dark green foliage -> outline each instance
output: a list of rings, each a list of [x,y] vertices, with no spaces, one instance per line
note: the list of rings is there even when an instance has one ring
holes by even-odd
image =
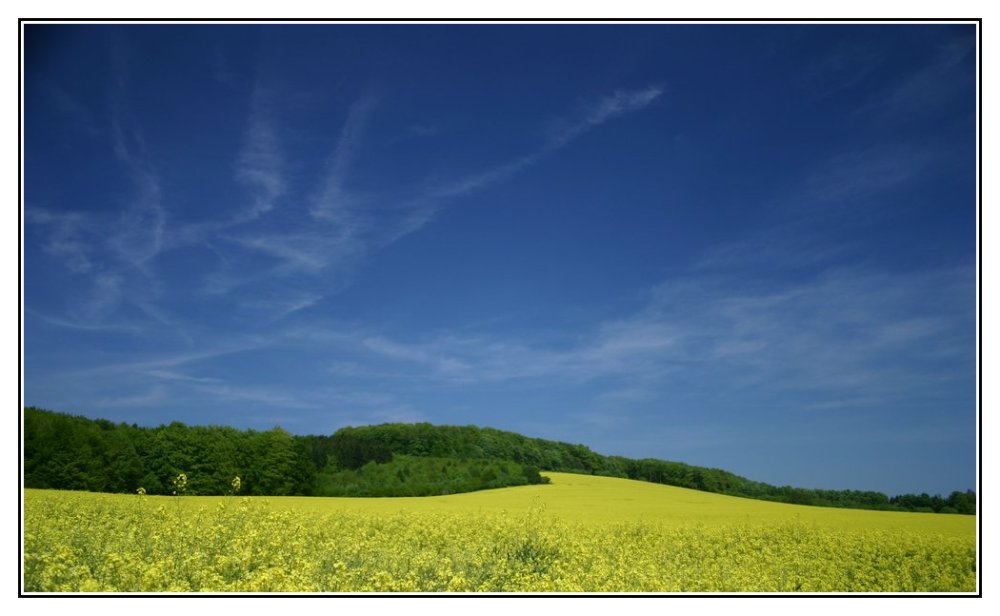
[[[62,487],[66,489],[98,491],[123,491],[142,474],[142,466],[138,455],[129,439],[109,422],[96,422],[85,418],[26,409],[25,414],[25,449],[24,472],[26,486]]]
[[[155,428],[144,428],[27,408],[24,412],[24,486],[29,487],[133,493],[140,485],[150,494],[171,494],[173,478],[183,471],[189,478],[187,494],[228,494],[233,476],[241,476],[244,495],[368,495],[375,496],[430,495],[545,482],[538,469],[627,478],[750,498],[806,505],[969,514],[976,513],[976,493],[953,491],[949,497],[907,494],[890,498],[879,492],[804,489],[752,481],[726,471],[655,459],[635,459],[597,454],[585,446],[526,437],[515,433],[472,426],[436,426],[426,423],[341,428],[331,436],[293,436],[278,427],[261,433],[218,426],[187,426],[178,422]]]
[[[359,469],[370,462],[381,463],[386,463],[392,460],[392,452],[387,444],[374,440],[358,438],[349,430],[340,430],[330,438],[329,447],[331,454],[331,459],[340,469]]]
[[[919,495],[909,494],[897,496],[888,500],[894,507],[914,511],[930,511],[944,513],[974,514],[976,510],[976,495],[972,490],[965,492],[954,492],[946,499],[936,495],[932,496],[925,493]]]
[[[890,498],[879,492],[847,490],[821,490],[772,485],[747,479],[724,470],[655,459],[631,459],[618,456],[602,456],[584,446],[527,437],[514,433],[472,426],[435,426],[425,423],[413,424],[388,424],[340,429],[329,439],[335,443],[351,443],[352,450],[366,450],[373,451],[386,449],[393,454],[400,455],[505,460],[525,465],[525,473],[540,468],[553,471],[572,472],[627,478],[749,498],[797,504],[868,509],[933,511],[941,512],[948,508],[960,513],[975,513],[975,492],[955,492],[947,500],[937,497],[906,495]],[[361,456],[362,464],[371,459]]]
[[[316,470],[310,460],[307,444],[279,428],[263,432],[243,431],[221,426],[187,426],[178,422],[154,428],[143,428],[28,408],[24,411],[24,483],[25,487],[116,492],[135,492],[140,485],[150,494],[172,494],[174,477],[183,471],[189,478],[186,494],[221,495],[229,493],[234,476],[241,476],[243,493],[255,495],[304,495],[312,493]]]
[[[947,507],[941,509],[949,508],[953,509],[956,513],[963,514],[976,514],[976,496],[975,492],[969,490],[965,492],[953,491],[947,501]]]
[[[392,461],[380,464],[372,461],[356,469],[341,470],[329,467],[318,476],[316,494],[324,496],[351,496],[384,497],[445,495],[479,490],[546,482],[535,469],[514,463],[499,462],[495,460],[442,458],[437,457],[397,455]]]
[[[330,438],[335,451],[349,444],[350,451],[380,452],[430,457],[506,460],[545,469],[593,474],[606,469],[606,458],[595,453],[585,446],[530,438],[514,433],[472,426],[436,426],[426,423],[411,424],[384,424],[372,426],[341,428]],[[370,455],[348,455],[345,463],[337,462],[343,468],[355,468],[375,458]]]

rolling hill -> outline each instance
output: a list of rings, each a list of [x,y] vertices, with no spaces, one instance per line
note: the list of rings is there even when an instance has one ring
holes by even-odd
[[[924,494],[892,497],[873,491],[811,489],[760,483],[721,469],[701,467],[673,461],[600,455],[583,445],[533,438],[510,432],[473,426],[437,426],[425,423],[345,427],[330,435],[293,436],[280,428],[260,432],[221,426],[187,426],[178,422],[149,428],[28,408],[24,412],[24,487],[131,493],[142,487],[147,494],[172,494],[174,479],[182,472],[190,479],[186,489],[193,495],[229,494],[234,476],[241,477],[241,494],[264,496],[427,496],[544,483],[540,470],[632,479],[714,493],[792,504],[872,509],[973,514],[977,510],[974,492],[954,492],[946,498]]]

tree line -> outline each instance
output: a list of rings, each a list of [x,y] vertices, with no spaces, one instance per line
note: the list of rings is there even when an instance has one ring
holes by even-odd
[[[183,472],[187,478],[186,495],[224,495],[232,492],[234,477],[240,477],[240,492],[247,495],[390,496],[425,496],[546,482],[536,467],[503,460],[459,460],[400,456],[395,459],[392,451],[377,442],[330,436],[294,436],[278,427],[266,431],[240,430],[224,426],[189,426],[178,422],[151,428],[63,414],[30,407],[24,411],[24,487],[127,493],[141,489],[148,494],[170,495],[175,491],[174,480]]]
[[[548,479],[541,476],[537,468],[512,462],[480,459],[462,459],[398,455],[384,462],[378,463],[371,461],[357,468],[342,468],[332,463],[318,475],[315,494],[325,496],[406,497],[454,494],[479,490],[542,483],[547,483]]]
[[[351,464],[364,464],[386,453],[470,459],[481,458],[508,460],[547,470],[619,477],[755,499],[806,505],[885,510],[975,514],[977,497],[973,491],[953,491],[948,497],[906,494],[893,497],[874,491],[812,489],[772,485],[747,479],[725,470],[656,459],[634,459],[618,456],[603,456],[583,445],[533,438],[510,432],[472,426],[437,426],[427,423],[397,424],[342,428],[329,437],[316,437],[333,451],[351,451]]]
[[[142,487],[149,494],[172,494],[174,480],[180,472],[188,476],[187,494],[228,494],[234,477],[241,477],[241,492],[250,495],[308,495],[312,493],[317,470],[310,460],[307,442],[279,428],[265,431],[242,431],[223,426],[188,426],[179,422],[148,428],[27,408],[24,414],[24,486],[28,487],[127,493]]]
[[[975,514],[977,497],[973,491],[952,492],[947,498],[922,494],[887,495],[871,491],[806,489],[756,482],[723,470],[655,459],[636,459],[598,454],[582,445],[532,438],[515,433],[472,426],[436,426],[426,423],[345,427],[330,435],[295,436],[277,427],[268,431],[240,430],[223,426],[187,426],[179,422],[149,428],[28,408],[24,412],[24,487],[134,493],[140,485],[150,494],[171,494],[173,478],[183,471],[189,478],[188,494],[227,494],[234,476],[240,476],[244,495],[328,495],[379,496],[429,495],[544,482],[537,469],[619,477],[771,501],[832,507]]]

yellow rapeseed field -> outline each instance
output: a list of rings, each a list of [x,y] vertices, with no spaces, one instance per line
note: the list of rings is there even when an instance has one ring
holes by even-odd
[[[30,592],[834,592],[976,592],[976,528],[973,516],[862,511],[793,506],[730,497],[634,481],[547,472],[553,483],[441,497],[373,499],[275,497],[271,498],[117,495],[35,490],[24,490],[23,591]]]

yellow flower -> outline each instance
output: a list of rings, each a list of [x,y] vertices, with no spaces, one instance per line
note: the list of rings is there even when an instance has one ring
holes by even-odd
[[[185,473],[180,473],[173,481],[175,489],[174,494],[183,493],[186,489],[187,481],[187,477]]]

